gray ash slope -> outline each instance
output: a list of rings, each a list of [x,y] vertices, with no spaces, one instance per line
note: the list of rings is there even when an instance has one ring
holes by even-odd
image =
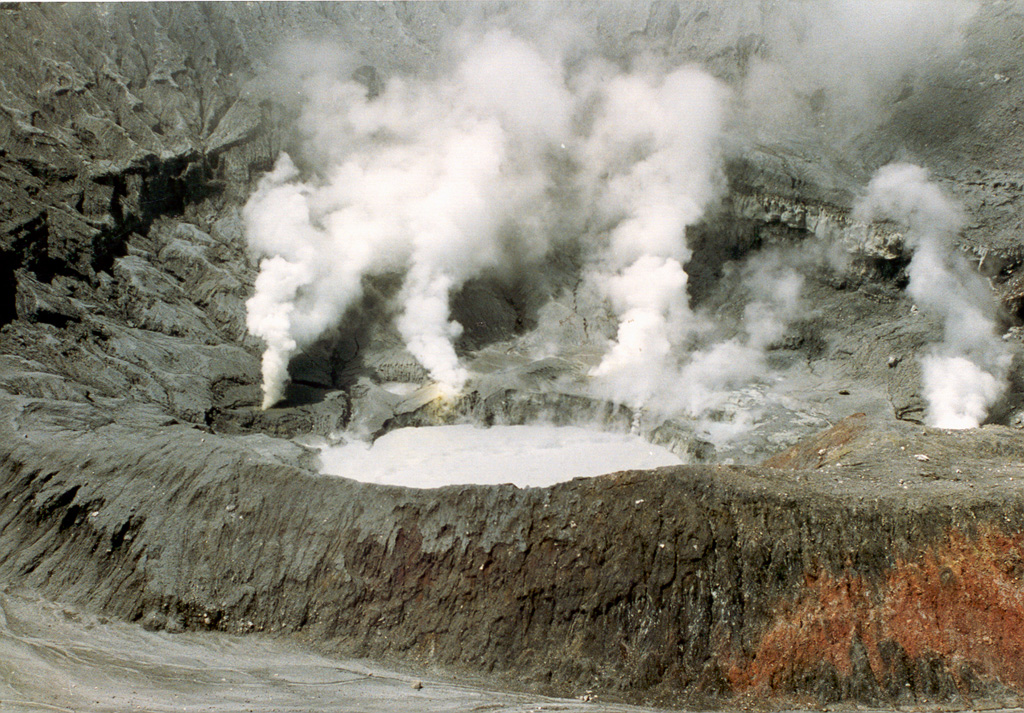
[[[289,110],[253,88],[282,36],[325,35],[349,44],[379,80],[420,66],[469,12],[464,5],[167,4],[67,5],[4,4],[0,9],[4,64],[0,69],[0,318],[1,572],[6,582],[155,627],[290,632],[325,649],[488,675],[514,686],[676,703],[747,695],[905,703],[1005,695],[1024,687],[1024,611],[1018,581],[1022,519],[1020,434],[1011,428],[1023,399],[1019,369],[992,419],[1002,424],[957,434],[917,426],[924,409],[914,355],[939,327],[914,315],[901,289],[907,257],[884,240],[863,245],[847,273],[822,272],[809,284],[820,310],[790,331],[772,359],[806,367],[828,393],[774,430],[786,438],[750,443],[749,461],[803,438],[856,410],[867,410],[769,467],[706,465],[572,482],[545,491],[459,487],[424,494],[316,476],[309,451],[283,438],[352,426],[370,431],[463,418],[517,421],[560,411],[629,425],[631,413],[549,386],[561,364],[500,364],[452,408],[390,402],[373,383],[422,376],[391,335],[366,326],[330,335],[293,361],[289,396],[283,407],[260,411],[260,343],[245,332],[245,307],[257,270],[246,248],[239,208],[282,149],[295,145]],[[691,292],[728,316],[730,287],[717,281],[725,263],[760,247],[811,239],[819,226],[848,226],[852,202],[875,168],[894,159],[915,158],[964,204],[969,219],[958,244],[989,277],[1008,326],[1019,319],[1024,128],[1015,116],[1024,96],[1020,67],[1024,9],[1013,3],[983,3],[956,58],[887,88],[886,103],[853,129],[812,96],[810,114],[775,134],[746,139],[730,151],[728,196],[694,231]],[[719,77],[737,84],[753,56],[772,51],[763,18],[752,7],[661,3],[606,8],[587,17],[607,56],[623,61],[643,48],[707,66]],[[483,371],[496,357],[485,347],[522,333],[538,307],[514,285],[476,281],[456,295],[452,313],[468,328],[460,347]],[[694,461],[710,456],[684,427],[671,424],[654,434]],[[395,287],[382,278],[368,287],[363,309],[371,312]],[[913,627],[900,618],[910,606],[931,617]],[[974,620],[974,630],[947,625],[958,610]],[[552,279],[572,282],[572,259]],[[812,396],[796,389],[790,399],[804,405]],[[489,5],[482,15],[516,11]]]

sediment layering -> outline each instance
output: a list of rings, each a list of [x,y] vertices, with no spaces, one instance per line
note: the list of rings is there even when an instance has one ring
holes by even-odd
[[[825,3],[819,6],[689,2],[594,5],[296,4],[0,5],[0,546],[2,582],[153,629],[289,634],[322,650],[462,673],[545,692],[677,704],[763,699],[883,704],[1014,699],[1024,685],[1024,588],[1020,585],[1024,524],[1024,395],[1019,358],[1022,288],[1024,7],[1014,3]],[[631,432],[672,450],[686,465],[521,489],[508,485],[413,490],[321,475],[313,439],[374,438],[402,426],[539,422]]]

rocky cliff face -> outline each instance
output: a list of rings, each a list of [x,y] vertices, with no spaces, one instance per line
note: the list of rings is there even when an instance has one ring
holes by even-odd
[[[454,403],[393,399],[379,382],[421,379],[424,372],[386,331],[340,327],[292,361],[288,396],[281,407],[260,411],[260,343],[246,331],[245,304],[257,273],[238,210],[282,149],[295,144],[292,109],[259,89],[281,37],[339,37],[363,58],[371,84],[436,55],[444,35],[473,13],[461,5],[185,3],[57,6],[7,3],[0,13],[0,395],[0,575],[5,581],[167,631],[287,632],[326,649],[495,676],[507,684],[577,695],[591,690],[671,704],[749,696],[891,704],[1010,695],[1024,687],[1024,607],[1019,577],[1023,517],[1019,371],[985,427],[961,433],[925,428],[916,351],[937,333],[938,325],[915,314],[902,290],[907,259],[899,227],[859,223],[850,216],[855,192],[878,165],[910,153],[928,164],[969,215],[957,245],[990,280],[1008,327],[1021,317],[1021,132],[1016,115],[1024,85],[1017,74],[1024,13],[1016,4],[986,3],[971,23],[958,62],[906,87],[866,131],[831,142],[830,125],[736,148],[727,167],[728,195],[691,235],[690,296],[726,318],[738,309],[725,279],[729,262],[764,246],[819,241],[848,245],[845,269],[818,271],[808,287],[819,310],[789,330],[771,355],[786,365],[806,365],[806,380],[755,436],[716,452],[683,421],[652,424],[647,434],[698,465],[575,481],[544,490],[453,486],[436,492],[386,488],[317,475],[314,453],[287,438],[460,420],[522,422],[542,414],[629,426],[638,414],[559,386],[572,367],[556,360],[514,365],[487,348],[525,334],[538,307],[512,285],[473,281],[456,296],[452,311],[468,328],[460,347],[482,374]],[[612,8],[589,17],[607,55],[621,60],[641,46],[712,67],[718,76],[737,83],[761,45],[758,15],[695,3]],[[385,276],[367,285],[366,310],[396,290]],[[551,269],[561,287],[576,280],[571,255]],[[729,457],[749,466],[712,464]]]

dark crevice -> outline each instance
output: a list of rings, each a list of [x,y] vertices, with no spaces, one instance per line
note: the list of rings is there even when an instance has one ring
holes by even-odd
[[[123,523],[111,536],[111,540],[110,547],[112,551],[119,550],[128,538],[129,533],[138,529],[140,523],[135,522],[130,518]]]
[[[44,505],[40,512],[40,519],[47,517],[51,514],[68,506],[73,502],[79,490],[79,486],[75,485],[65,491]]]
[[[15,272],[10,266],[13,262],[9,253],[5,251],[0,251],[0,264],[7,266],[0,270],[0,327],[13,321],[17,318],[16,303],[16,289]]]
[[[68,508],[61,520],[58,529],[62,533],[67,530],[77,523],[82,512],[81,507],[75,505]]]
[[[183,214],[187,206],[219,195],[223,189],[214,179],[217,164],[212,164],[196,153],[164,160],[149,156],[141,167],[99,179],[100,183],[111,185],[113,189],[108,210],[116,227],[99,233],[93,240],[92,266],[95,271],[109,271],[115,259],[126,254],[128,237],[133,233],[147,235],[153,223],[162,216]]]

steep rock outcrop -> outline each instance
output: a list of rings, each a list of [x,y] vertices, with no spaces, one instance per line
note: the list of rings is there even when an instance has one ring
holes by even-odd
[[[1013,580],[1024,502],[1006,479],[1024,477],[1024,451],[1013,433],[996,427],[957,436],[907,426],[895,433],[856,417],[796,454],[766,467],[697,466],[615,474],[541,489],[454,486],[433,492],[374,486],[305,472],[300,451],[265,438],[230,439],[179,426],[130,427],[102,418],[99,408],[38,411],[32,400],[4,400],[0,542],[7,553],[0,574],[69,601],[91,605],[153,627],[289,632],[318,646],[357,655],[488,672],[506,681],[552,691],[602,694],[675,703],[747,694],[886,703],[975,698],[1024,684],[1014,663],[1024,645],[1015,624],[1024,614]]]

